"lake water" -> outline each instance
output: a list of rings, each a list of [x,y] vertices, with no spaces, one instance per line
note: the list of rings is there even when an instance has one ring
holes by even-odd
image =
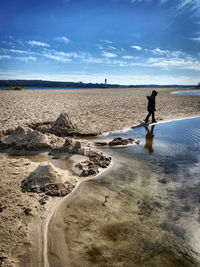
[[[185,95],[200,95],[200,90],[192,90],[190,91],[177,91],[172,93],[172,94]]]
[[[121,149],[104,149],[103,151],[113,158],[113,166],[98,177],[82,183],[72,195],[70,199],[65,201],[57,215],[58,218],[62,217],[63,224],[62,228],[68,250],[70,266],[196,266],[200,266],[200,131],[200,117],[192,119],[186,119],[142,127],[130,130],[126,132],[111,134],[100,139],[113,138],[117,136],[126,137],[132,137],[141,140],[141,144]],[[55,254],[49,246],[49,258],[54,264]],[[60,255],[56,255],[57,260]]]

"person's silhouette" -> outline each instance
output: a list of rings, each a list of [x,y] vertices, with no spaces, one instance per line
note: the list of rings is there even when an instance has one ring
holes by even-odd
[[[153,145],[152,147],[153,143],[154,133],[153,133],[155,125],[152,125],[151,128],[151,132],[147,126],[145,126],[146,132],[147,130],[146,139],[146,143],[144,147],[144,149],[147,149],[150,154],[153,153],[154,149],[153,151]]]
[[[146,122],[144,123],[148,123],[150,115],[151,117],[152,115],[152,123],[156,123],[155,116],[156,107],[155,106],[155,99],[158,93],[157,91],[153,90],[151,96],[147,96],[148,101],[148,105],[147,108],[148,114],[144,121]]]

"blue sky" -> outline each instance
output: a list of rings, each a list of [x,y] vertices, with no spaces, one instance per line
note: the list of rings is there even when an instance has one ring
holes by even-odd
[[[0,79],[37,79],[82,82],[93,82],[102,83],[106,77],[109,83],[130,84],[197,84],[200,80],[200,0],[76,0],[0,0],[0,15],[1,19],[0,36]]]

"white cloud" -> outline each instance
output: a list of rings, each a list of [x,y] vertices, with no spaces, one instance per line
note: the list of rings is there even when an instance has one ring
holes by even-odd
[[[43,56],[47,58],[53,59],[54,60],[59,61],[63,63],[71,62],[71,59],[61,56],[48,54],[46,53],[44,53]]]
[[[105,49],[104,48],[102,45],[96,44],[97,48],[101,50]]]
[[[20,39],[17,40],[18,45],[24,47],[24,42]]]
[[[168,51],[166,50],[162,50],[158,48],[151,50],[152,53],[158,55],[166,55]]]
[[[131,56],[122,56],[122,58],[127,59],[133,59],[135,57]]]
[[[63,43],[68,44],[71,40],[68,38],[64,36],[60,36],[62,37],[57,37],[56,40]]]
[[[10,49],[6,49],[6,51],[14,53],[23,54],[28,54],[31,52],[23,50]]]
[[[0,60],[3,59],[10,59],[12,57],[8,55],[0,55]]]
[[[39,54],[49,58],[57,60],[63,62],[70,62],[71,60],[71,58],[77,59],[81,59],[85,57],[85,54],[83,53],[78,53],[74,52],[66,53],[62,51],[58,51],[53,49],[44,49],[43,53]]]
[[[1,42],[0,40],[0,43],[4,44],[8,46],[13,47],[14,45],[15,44],[9,41],[2,40]]]
[[[27,41],[27,45],[28,44],[32,46],[37,46],[46,47],[50,47],[50,45],[46,43],[40,42],[41,41],[29,40],[31,41]]]
[[[36,57],[29,56],[27,57],[15,57],[15,59],[16,59],[27,62],[30,61],[36,61]]]
[[[178,7],[180,9],[184,7],[189,4],[193,3],[195,1],[191,0],[181,0],[180,2],[179,0]]]
[[[112,50],[116,50],[116,48],[112,46],[107,46],[108,49]]]
[[[183,57],[187,56],[185,53],[179,50],[175,51],[172,51],[166,50],[169,56],[175,57],[179,57],[182,56]]]
[[[25,57],[16,57],[8,55],[0,55],[0,60],[3,59],[15,59],[28,62],[28,61],[32,60],[30,61],[35,61],[36,59],[36,57],[29,56]]]
[[[155,48],[157,49],[149,50],[147,49],[146,51],[154,54],[157,57],[151,57],[147,58],[143,57],[136,57],[129,55],[125,55],[121,57],[121,61],[120,59],[116,60],[117,54],[110,53],[105,51],[103,51],[103,58],[95,58],[91,56],[89,57],[85,56],[82,60],[81,62],[84,63],[89,63],[102,64],[113,65],[123,67],[132,67],[134,66],[152,68],[159,68],[164,70],[181,69],[185,69],[196,71],[200,71],[200,61],[183,52],[179,50],[175,51],[163,50],[164,49]]]
[[[136,45],[130,47],[139,51],[142,50],[142,47],[138,46],[134,46]]]
[[[198,41],[200,41],[200,37],[195,37],[197,38],[191,38],[191,40]]]
[[[162,85],[175,84],[183,84],[187,85],[196,84],[199,82],[199,77],[191,77],[184,75],[179,76],[175,75],[150,75],[146,74],[138,75],[121,75],[121,73],[116,74],[100,73],[68,73],[70,72],[57,74],[53,73],[49,74],[42,73],[30,73],[32,74],[21,72],[15,72],[9,71],[11,72],[0,71],[0,77],[3,77],[5,79],[34,79],[56,81],[71,81],[78,82],[80,81],[88,83],[88,82],[95,83],[104,83],[105,78],[107,78],[109,84],[120,84],[124,85],[137,84],[137,85],[144,84],[158,84]]]
[[[83,61],[85,63],[90,63],[105,64],[110,64],[111,62],[111,60],[107,58],[101,58],[87,57],[89,58],[84,58]]]
[[[113,42],[109,40],[99,40],[102,42],[109,43],[107,44],[112,44]]]
[[[54,54],[59,56],[66,57],[72,57],[77,58],[80,56],[78,54],[74,52],[66,53],[62,51],[58,51],[54,50]]]
[[[122,60],[117,60],[113,58],[109,57],[102,58],[98,58],[88,57],[90,58],[85,58],[81,61],[84,63],[89,63],[102,64],[113,65],[122,67],[127,66],[127,62]]]
[[[150,52],[154,54],[155,55],[159,56],[174,57],[178,57],[182,56],[185,57],[186,55],[185,53],[180,50],[171,51],[169,50],[165,50],[157,48],[155,49],[145,49],[146,52]]]
[[[200,61],[197,60],[189,56],[188,56],[184,58],[149,58],[147,62],[148,65],[152,67],[160,67],[165,69],[171,67],[179,69],[184,69],[191,70],[200,71]]]
[[[168,0],[157,0],[159,1],[151,0],[130,0],[130,2],[134,4],[137,3],[143,3],[148,4],[153,2],[157,2],[159,4],[164,4],[168,2],[174,2],[175,5],[177,10],[182,10],[186,9],[186,8],[191,10],[194,14],[200,14],[200,1],[198,0],[178,0],[174,1]]]
[[[180,10],[188,9],[192,11],[194,15],[198,14],[199,16],[200,10],[200,1],[198,0],[178,0],[177,3],[177,9]]]
[[[117,65],[121,67],[129,66],[127,65],[129,64],[125,61],[121,60],[113,60],[112,63],[113,65]]]
[[[104,51],[103,51],[102,55],[105,57],[109,58],[113,58],[118,56],[116,54]]]
[[[13,58],[26,61],[32,60],[36,61],[36,57],[43,57],[53,59],[64,63],[72,61],[72,57],[74,59],[81,59],[85,57],[85,54],[83,53],[78,53],[74,52],[66,53],[62,51],[58,51],[53,49],[43,48],[44,49],[40,52],[29,51],[13,49],[5,49],[1,48],[0,51],[8,55],[4,55],[4,58]],[[13,54],[19,54],[29,55],[26,57],[14,57]]]

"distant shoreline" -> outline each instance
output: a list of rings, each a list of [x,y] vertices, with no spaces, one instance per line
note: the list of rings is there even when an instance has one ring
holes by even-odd
[[[93,83],[73,82],[52,81],[36,80],[0,80],[0,89],[5,87],[16,86],[21,86],[27,88],[27,89],[34,88],[51,89],[49,88],[56,89],[75,89],[102,88],[153,88],[171,88],[175,87],[180,88],[184,87],[185,88],[198,87],[195,85],[175,85],[177,84],[171,85],[160,85],[156,84],[138,85],[133,85],[135,84],[129,85],[112,84],[100,83]]]

